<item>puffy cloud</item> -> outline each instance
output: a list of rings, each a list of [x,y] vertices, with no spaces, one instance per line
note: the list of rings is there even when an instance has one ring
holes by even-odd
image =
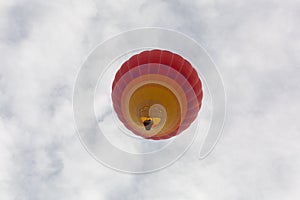
[[[299,199],[300,166],[299,125],[297,118],[300,109],[299,102],[299,61],[297,53],[299,49],[299,10],[300,4],[296,1],[132,1],[33,1],[4,1],[0,3],[0,53],[1,57],[0,74],[0,187],[1,199],[202,199]],[[156,26],[174,29],[190,35],[206,47],[222,73],[228,100],[227,120],[222,137],[214,152],[204,160],[198,160],[199,141],[178,161],[170,167],[153,174],[137,175],[122,174],[109,169],[96,162],[84,149],[75,134],[72,110],[72,90],[76,74],[89,52],[100,42],[122,31],[145,26]]]

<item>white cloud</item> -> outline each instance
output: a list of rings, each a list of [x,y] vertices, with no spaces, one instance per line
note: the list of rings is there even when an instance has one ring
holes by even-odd
[[[300,162],[299,131],[298,115],[300,110],[299,101],[299,43],[299,14],[300,4],[296,1],[188,1],[133,1],[129,3],[125,1],[44,1],[4,1],[0,3],[0,53],[1,57],[0,74],[0,189],[1,199],[202,199],[299,199]],[[181,31],[193,37],[207,48],[218,65],[224,79],[228,100],[228,116],[223,136],[212,155],[201,161],[197,160],[198,148],[195,144],[183,158],[170,167],[157,173],[137,176],[115,172],[97,163],[86,152],[75,135],[71,102],[73,85],[77,71],[89,52],[95,45],[113,35],[130,29],[145,26],[159,26]]]

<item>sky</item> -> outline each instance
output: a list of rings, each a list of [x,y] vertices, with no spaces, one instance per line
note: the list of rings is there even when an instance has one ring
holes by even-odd
[[[149,1],[81,0],[41,1],[36,0],[12,1],[0,0],[0,196],[0,200],[73,199],[109,200],[130,199],[197,199],[215,200],[230,199],[253,200],[300,199],[300,125],[298,118],[300,111],[300,60],[298,54],[300,50],[300,3],[295,0],[282,1],[276,0],[262,1],[258,0],[248,1],[223,0],[208,1]],[[222,136],[212,153],[202,161],[198,159],[199,147],[196,142],[175,164],[155,173],[136,175],[118,172],[104,166],[91,157],[82,145],[76,134],[72,106],[72,95],[77,73],[90,52],[100,43],[121,32],[144,27],[159,27],[179,31],[193,38],[206,49],[218,67],[223,79],[227,100],[227,115]]]

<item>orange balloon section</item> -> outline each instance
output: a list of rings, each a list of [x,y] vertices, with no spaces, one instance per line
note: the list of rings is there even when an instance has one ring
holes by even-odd
[[[149,51],[144,51],[131,57],[130,59],[123,63],[121,67],[116,74],[112,87],[112,98],[114,110],[120,120],[131,132],[144,138],[157,140],[170,138],[180,133],[189,127],[191,123],[195,120],[200,109],[203,96],[202,88],[202,84],[196,71],[189,62],[179,55],[169,51],[156,49]]]

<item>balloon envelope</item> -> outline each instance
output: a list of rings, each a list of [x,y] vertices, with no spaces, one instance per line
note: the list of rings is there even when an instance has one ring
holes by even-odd
[[[195,120],[200,109],[203,95],[202,88],[202,84],[196,71],[188,61],[179,55],[165,50],[154,49],[156,50],[144,51],[131,57],[130,59],[123,63],[121,67],[116,74],[112,87],[112,96],[113,106],[116,113],[121,122],[131,131],[135,134],[145,138],[157,140],[170,138],[180,133],[189,127],[191,123]]]

